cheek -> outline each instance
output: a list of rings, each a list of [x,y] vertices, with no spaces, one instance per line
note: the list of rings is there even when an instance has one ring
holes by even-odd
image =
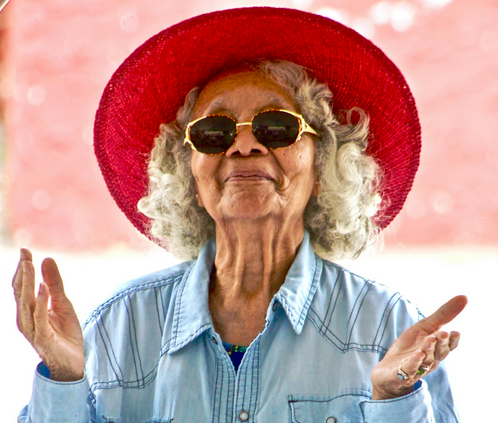
[[[206,175],[209,170],[209,161],[205,159],[211,156],[209,156],[193,151],[191,158],[191,169],[196,185],[202,181],[203,177],[205,178]]]
[[[289,154],[286,158],[287,165],[288,171],[288,176],[292,178],[292,177],[300,176],[305,184],[309,177],[310,179],[310,185],[314,183],[316,174],[315,165],[315,159],[314,155],[315,153],[313,145],[304,145],[295,154]]]
[[[220,157],[207,155],[193,151],[191,161],[191,168],[197,192],[201,194],[204,193],[208,193],[212,190],[217,188],[217,170],[219,167]]]

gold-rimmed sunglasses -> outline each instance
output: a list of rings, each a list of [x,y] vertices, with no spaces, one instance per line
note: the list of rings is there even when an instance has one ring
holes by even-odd
[[[239,127],[251,125],[253,134],[259,143],[270,149],[286,148],[294,143],[306,132],[315,135],[319,135],[304,119],[302,115],[283,109],[263,111],[255,115],[251,122],[245,122],[239,123],[231,117],[224,115],[210,115],[199,118],[187,124],[184,145],[189,143],[194,150],[206,154],[221,154],[226,152],[235,141]]]

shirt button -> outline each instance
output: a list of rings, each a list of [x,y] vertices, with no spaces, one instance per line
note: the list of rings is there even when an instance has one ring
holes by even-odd
[[[336,418],[331,416],[332,417],[328,417],[326,421],[326,423],[337,423],[337,419]]]
[[[278,307],[278,303],[276,302],[274,302],[272,307],[273,311],[276,311]]]
[[[217,340],[213,335],[212,340],[215,344],[218,344],[218,341]]]
[[[249,419],[249,413],[247,411],[243,410],[239,413],[239,417],[238,415],[240,421],[245,422]]]

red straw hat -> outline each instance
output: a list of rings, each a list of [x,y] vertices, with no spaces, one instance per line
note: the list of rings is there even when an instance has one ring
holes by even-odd
[[[381,228],[385,228],[402,208],[418,167],[421,144],[420,126],[414,100],[401,73],[379,48],[354,31],[328,18],[296,10],[265,7],[255,7],[220,11],[195,17],[175,25],[152,37],[130,55],[113,75],[104,91],[96,117],[94,132],[96,155],[109,190],[119,207],[139,231],[148,236],[149,219],[137,210],[137,202],[148,192],[147,164],[160,124],[174,121],[178,110],[183,104],[187,93],[194,87],[204,85],[221,70],[233,67],[240,63],[255,62],[262,59],[290,61],[312,70],[315,77],[329,86],[334,96],[333,105],[335,113],[359,106],[370,116],[370,133],[367,153],[375,158],[383,170],[382,195],[382,212],[375,221]]]

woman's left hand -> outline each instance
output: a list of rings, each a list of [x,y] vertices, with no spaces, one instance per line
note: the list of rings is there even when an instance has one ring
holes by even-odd
[[[440,331],[442,326],[452,321],[465,307],[468,301],[466,296],[458,296],[453,298],[441,307],[432,315],[418,322],[402,333],[389,349],[384,358],[376,365],[371,374],[372,390],[372,400],[382,400],[396,398],[407,394],[413,391],[413,387],[417,381],[437,368],[440,362],[446,358],[450,352],[457,347],[460,337],[459,332],[449,332]],[[401,376],[406,378],[402,379],[398,376],[398,370],[401,370]]]

